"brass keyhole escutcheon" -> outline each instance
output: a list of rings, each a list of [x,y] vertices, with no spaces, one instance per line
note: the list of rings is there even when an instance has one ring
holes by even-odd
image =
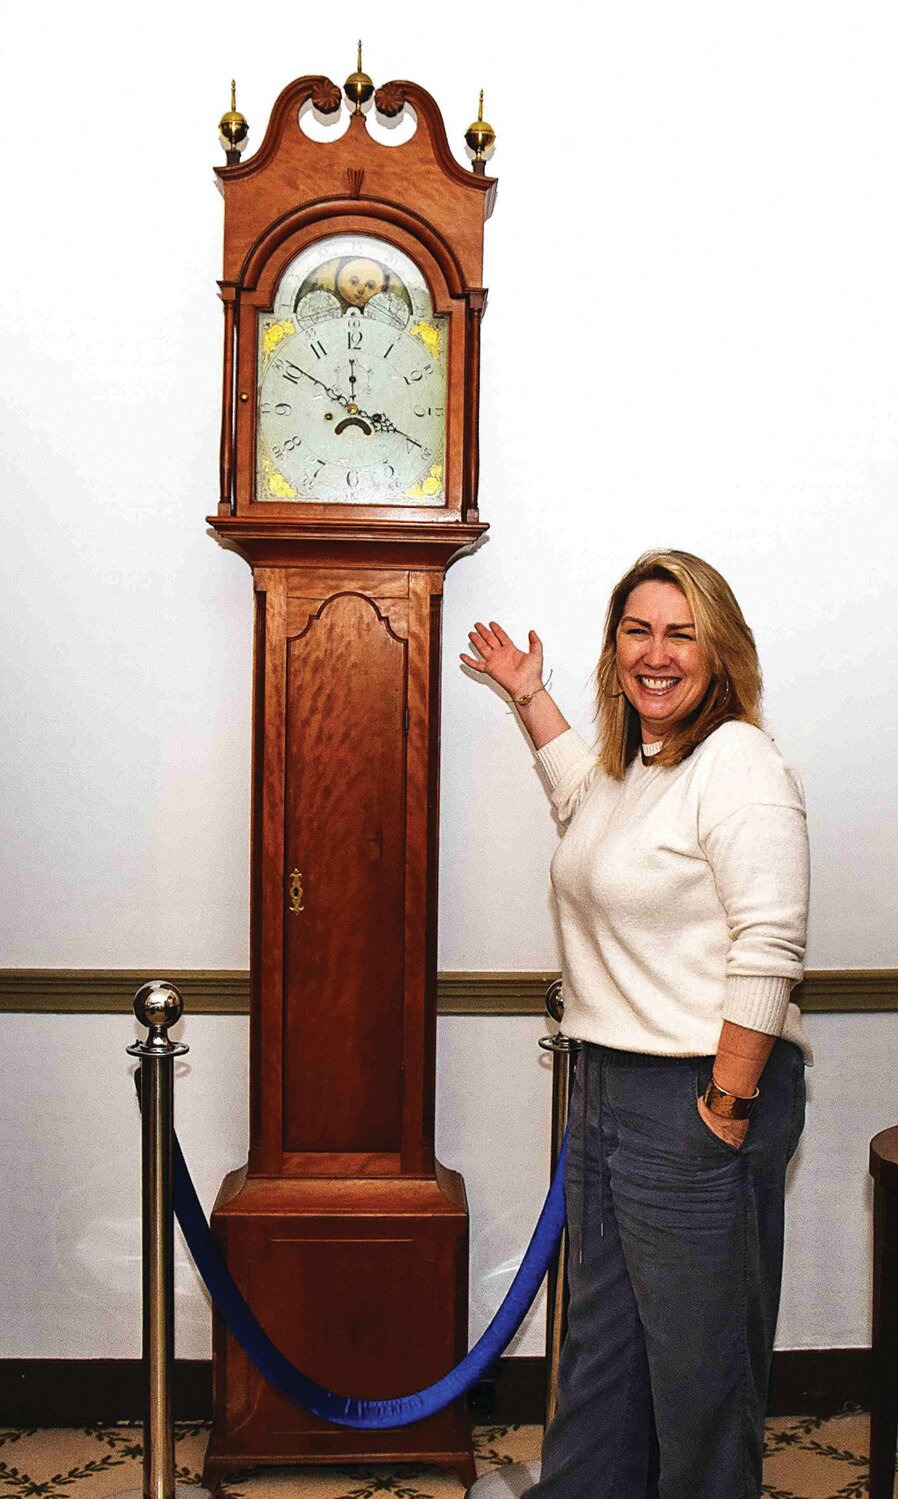
[[[297,914],[304,910],[303,899],[302,877],[298,869],[294,869],[288,877],[290,908],[293,913]]]

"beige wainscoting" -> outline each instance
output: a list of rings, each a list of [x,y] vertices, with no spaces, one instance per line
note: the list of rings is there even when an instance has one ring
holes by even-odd
[[[144,970],[0,968],[0,1013],[117,1013],[129,1011],[135,990],[150,977],[163,977],[178,986],[188,1012],[194,1014],[247,1014],[249,1005],[248,973],[243,970],[172,970],[153,973]],[[545,989],[558,974],[550,972],[452,972],[441,973],[438,978],[438,1013],[445,1015],[526,1015],[543,1013]],[[794,996],[805,1012],[849,1013],[898,1011],[898,969],[811,970]]]

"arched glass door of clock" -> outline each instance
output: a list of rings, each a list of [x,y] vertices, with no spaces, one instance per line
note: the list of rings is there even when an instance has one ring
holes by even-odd
[[[448,317],[436,313],[426,279],[411,257],[387,241],[363,234],[338,234],[310,244],[290,262],[277,284],[273,308],[257,318],[256,501],[397,506],[444,505]]]

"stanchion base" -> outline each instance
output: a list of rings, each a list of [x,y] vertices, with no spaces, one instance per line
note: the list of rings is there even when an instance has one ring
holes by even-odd
[[[504,1465],[480,1476],[467,1491],[467,1499],[517,1499],[540,1479],[541,1465],[539,1459],[532,1462]]]

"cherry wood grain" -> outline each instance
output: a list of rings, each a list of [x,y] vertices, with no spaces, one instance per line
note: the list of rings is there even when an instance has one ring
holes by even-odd
[[[222,288],[224,319],[224,338],[222,374],[222,417],[219,466],[219,514],[228,515],[232,513],[233,500],[234,460],[233,406],[234,368],[235,307],[233,288]]]
[[[428,1383],[434,1367],[450,1368],[457,1351],[446,1337],[446,1318],[430,1316],[454,1271],[452,1242],[441,1230],[441,1219],[433,1219],[430,1234],[408,1236],[402,1219],[379,1218],[379,1237],[373,1241],[367,1219],[341,1218],[331,1213],[327,1218],[243,1221],[229,1242],[230,1257],[243,1263],[242,1282],[250,1301],[263,1307],[265,1330],[309,1376],[335,1391],[374,1399],[400,1396]],[[240,1463],[343,1462],[362,1459],[442,1462],[464,1472],[467,1462],[464,1410],[451,1409],[414,1426],[381,1433],[348,1430],[301,1411],[269,1386],[260,1383],[243,1351],[218,1337],[215,1349],[215,1422],[206,1464],[206,1477],[223,1473]],[[369,1283],[357,1275],[360,1253],[371,1270]],[[351,1389],[345,1384],[348,1347],[355,1381]],[[410,1324],[409,1307],[423,1310],[424,1316]],[[228,1407],[221,1409],[223,1386],[228,1392]]]
[[[333,519],[297,520],[295,512],[288,517],[207,516],[208,522],[224,540],[246,556],[253,566],[293,566],[299,557],[314,565],[384,566],[446,569],[454,560],[474,546],[489,527],[484,523],[461,523],[450,517],[435,521],[432,511],[427,521],[389,520],[352,517]]]
[[[235,306],[235,378],[223,406],[222,453],[234,442],[233,509],[241,516],[262,512],[269,519],[296,514],[296,503],[255,499],[256,381],[257,320],[272,305],[277,281],[294,255],[326,235],[348,232],[378,236],[413,257],[427,280],[436,311],[448,318],[447,415],[443,513],[450,518],[476,519],[479,369],[479,329],[486,299],[482,285],[483,229],[494,200],[496,182],[464,169],[450,152],[440,111],[427,91],[403,80],[389,86],[396,98],[403,97],[416,113],[417,130],[401,147],[386,147],[369,133],[363,115],[354,115],[344,136],[330,141],[310,140],[298,125],[299,112],[329,81],[311,75],[289,84],[276,102],[263,143],[253,157],[217,171],[225,202],[223,298]],[[433,521],[432,507],[367,507],[355,507],[377,519]],[[343,507],[303,504],[308,520],[328,518],[337,525],[354,517],[333,514]]]
[[[465,1353],[468,1240],[463,1184],[457,1175],[440,1167],[435,1177],[359,1180],[249,1178],[240,1170],[224,1181],[213,1219],[231,1271],[272,1340],[305,1374],[338,1393],[380,1400],[414,1392],[448,1372]],[[307,1413],[270,1389],[216,1319],[213,1354],[213,1428],[203,1476],[211,1482],[237,1467],[274,1463],[372,1461],[417,1461],[452,1467],[467,1484],[475,1476],[464,1400],[422,1422],[385,1432],[349,1431]]]
[[[404,957],[405,854],[407,645],[371,600],[353,591],[334,594],[288,644],[284,868],[303,870],[303,909],[286,913],[284,1001],[284,1148],[289,1151],[400,1151],[403,1084],[402,1030]],[[344,1085],[344,1062],[347,1058],[354,1086]]]
[[[237,288],[236,373],[231,424],[235,433],[235,514],[242,516],[258,515],[268,521],[301,515],[304,525],[319,518],[339,527],[366,516],[375,521],[430,522],[437,518],[457,521],[476,497],[470,494],[470,473],[466,473],[464,458],[476,418],[469,391],[478,391],[479,325],[485,294],[477,287],[469,295],[458,288],[458,267],[453,261],[432,252],[421,238],[421,226],[414,223],[415,235],[394,209],[381,211],[381,206],[367,201],[337,214],[334,203],[324,225],[317,210],[301,216],[290,234],[282,223],[258,271],[258,281]],[[443,506],[342,505],[255,499],[255,488],[257,323],[260,316],[272,309],[277,285],[291,259],[326,234],[364,233],[387,241],[414,258],[427,280],[436,312],[447,317],[446,440]],[[478,311],[475,319],[470,316],[471,301]]]
[[[305,76],[286,86],[273,108],[268,131],[258,152],[235,166],[216,168],[226,204],[224,280],[242,281],[251,252],[264,233],[313,202],[322,218],[327,205],[343,194],[352,202],[349,172],[364,171],[361,200],[397,207],[420,223],[419,235],[434,234],[448,246],[466,285],[478,286],[482,278],[483,224],[493,205],[496,181],[467,171],[451,155],[439,107],[425,89],[410,82],[403,85],[419,124],[412,138],[400,146],[386,147],[369,133],[364,116],[354,115],[345,134],[337,140],[313,141],[298,126],[298,112],[311,96],[315,78]]]
[[[219,513],[208,520],[224,546],[241,551],[252,568],[255,597],[250,950],[250,1145],[247,1165],[225,1177],[211,1220],[229,1267],[271,1339],[307,1374],[340,1393],[378,1398],[410,1393],[447,1373],[467,1347],[468,1218],[463,1180],[434,1158],[434,1109],[442,600],[446,570],[484,534],[477,510],[479,371],[483,230],[496,184],[454,161],[435,101],[416,84],[391,83],[383,96],[392,110],[413,106],[418,130],[402,147],[383,147],[358,115],[338,141],[313,142],[300,131],[297,114],[312,100],[332,110],[338,93],[326,78],[307,76],[283,90],[256,156],[217,171],[225,201],[223,297],[225,317]],[[445,501],[441,506],[326,505],[255,500],[257,326],[290,259],[317,239],[339,232],[373,234],[411,256],[427,281],[436,311],[447,318]],[[209,1478],[255,1463],[415,1460],[450,1466],[468,1483],[474,1475],[465,1402],[411,1427],[376,1433],[350,1431],[316,1420],[272,1391],[216,1319],[214,1326],[214,1422],[206,1468]]]

